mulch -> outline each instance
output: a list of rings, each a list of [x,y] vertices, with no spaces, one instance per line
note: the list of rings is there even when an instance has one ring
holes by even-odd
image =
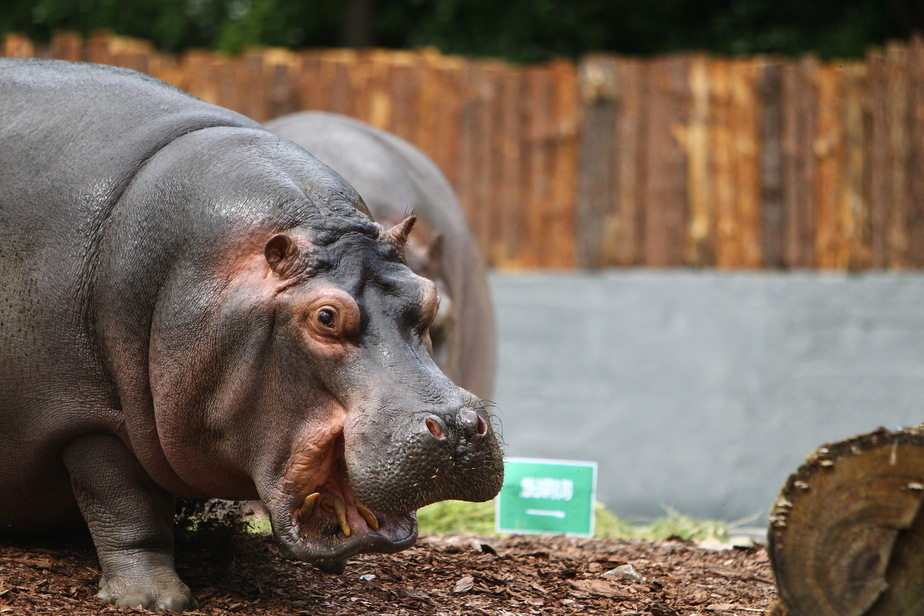
[[[177,558],[180,574],[191,587],[201,606],[194,614],[221,616],[234,614],[304,616],[351,615],[457,615],[524,616],[594,614],[621,616],[722,616],[763,614],[777,598],[767,552],[762,546],[710,550],[687,541],[660,542],[515,536],[511,537],[423,536],[415,547],[394,555],[369,554],[354,558],[343,575],[324,574],[308,564],[284,560],[268,537],[256,535],[206,536],[179,544]],[[146,610],[112,607],[95,599],[100,572],[89,540],[71,540],[65,543],[0,545],[0,614],[20,615],[51,614],[74,616],[105,614],[148,614]]]

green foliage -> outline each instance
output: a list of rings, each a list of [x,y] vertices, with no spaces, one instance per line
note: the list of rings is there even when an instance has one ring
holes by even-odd
[[[700,541],[711,540],[728,541],[728,523],[718,521],[697,519],[682,515],[673,510],[668,510],[665,516],[646,523],[632,523],[618,517],[598,501],[595,505],[595,536],[616,538],[661,541],[673,538]],[[418,510],[419,534],[470,534],[489,536],[494,534],[494,501],[482,503],[473,503],[458,501],[443,501]]]
[[[417,511],[419,534],[445,534],[460,533],[482,535],[494,535],[494,520],[495,506],[493,501],[477,503],[458,501],[444,501],[435,503]]]
[[[663,541],[673,538],[698,541],[714,540],[724,542],[729,539],[727,523],[713,520],[704,520],[682,515],[673,510],[669,509],[665,517],[657,518],[649,523],[631,527],[635,536],[655,541]]]
[[[86,34],[100,28],[153,41],[160,48],[171,50],[205,46],[234,54],[247,46],[268,45],[298,48],[342,46],[347,39],[371,45],[395,48],[434,46],[447,53],[501,57],[516,61],[538,61],[558,56],[573,57],[592,51],[610,51],[629,54],[649,54],[696,50],[726,54],[782,53],[791,55],[812,52],[826,58],[860,56],[869,46],[924,30],[924,11],[915,0],[817,0],[813,2],[790,0],[658,0],[643,3],[627,0],[414,0],[348,0],[340,3],[318,0],[134,0],[129,3],[118,0],[7,0],[0,14],[0,34],[17,31],[39,41],[47,40],[54,30],[69,30]]]

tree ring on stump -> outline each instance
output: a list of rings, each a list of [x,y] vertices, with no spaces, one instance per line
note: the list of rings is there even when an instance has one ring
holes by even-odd
[[[808,457],[805,464],[788,479],[772,509],[768,534],[770,556],[782,604],[791,616],[867,616],[924,615],[924,459],[924,432],[918,429],[891,432],[883,429],[822,447]]]

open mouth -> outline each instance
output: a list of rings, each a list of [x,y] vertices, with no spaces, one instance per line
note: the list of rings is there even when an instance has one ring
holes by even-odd
[[[295,558],[311,562],[323,570],[331,572],[341,572],[348,557],[359,552],[396,552],[413,545],[417,535],[416,515],[414,511],[399,514],[376,511],[358,501],[350,484],[344,453],[343,437],[339,436],[333,448],[333,456],[329,463],[326,477],[321,473],[315,476],[312,481],[288,501],[281,520],[274,520],[277,536],[285,551]]]

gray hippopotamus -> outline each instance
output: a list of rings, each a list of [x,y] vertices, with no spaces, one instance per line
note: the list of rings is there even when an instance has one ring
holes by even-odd
[[[355,552],[403,550],[416,539],[416,508],[441,499],[487,500],[502,484],[502,460],[487,410],[473,394],[456,386],[438,369],[428,352],[428,328],[439,310],[436,287],[407,268],[404,253],[413,217],[387,229],[369,219],[359,194],[337,174],[299,147],[240,115],[206,103],[148,76],[112,67],[39,60],[1,60],[0,69],[0,523],[2,533],[42,532],[87,522],[102,565],[101,599],[120,604],[181,611],[197,604],[174,570],[172,537],[174,496],[265,501],[282,551],[335,571]]]
[[[342,115],[309,111],[287,115],[268,122],[266,128],[301,146],[342,175],[361,194],[375,219],[383,224],[396,225],[411,211],[418,217],[418,224],[407,245],[407,262],[413,271],[437,283],[441,299],[440,310],[430,330],[433,344],[433,357],[444,372],[457,384],[483,398],[492,397],[496,367],[495,322],[485,266],[467,225],[460,203],[449,183],[432,160],[407,141],[370,125]]]

